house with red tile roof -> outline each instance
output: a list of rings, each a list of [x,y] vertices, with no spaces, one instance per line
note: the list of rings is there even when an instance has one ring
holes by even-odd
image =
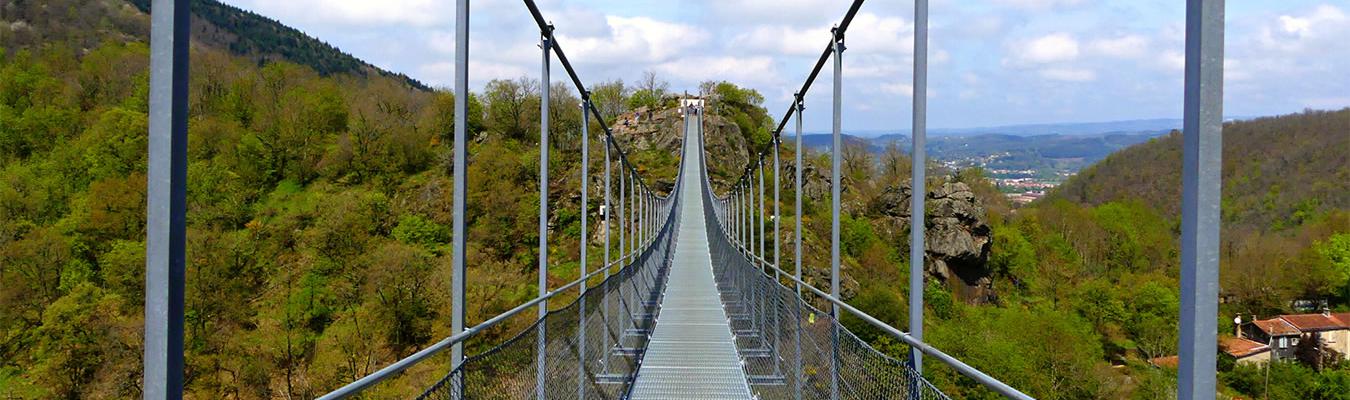
[[[1267,344],[1240,337],[1230,337],[1221,339],[1220,344],[1221,349],[1236,359],[1238,364],[1259,364],[1269,362],[1271,354],[1270,348]]]
[[[1295,349],[1302,340],[1318,339],[1328,348],[1340,354],[1342,358],[1350,358],[1350,313],[1336,313],[1324,312],[1311,314],[1280,315],[1266,320],[1256,320],[1242,326],[1239,331],[1246,340],[1265,345],[1271,353],[1266,359],[1283,360],[1295,358]]]

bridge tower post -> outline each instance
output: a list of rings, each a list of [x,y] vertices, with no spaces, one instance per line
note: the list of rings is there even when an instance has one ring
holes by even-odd
[[[187,117],[189,74],[189,6],[187,0],[154,0],[151,11],[151,67],[148,141],[145,312],[145,333],[143,363],[143,398],[147,400],[177,399],[183,397],[186,197],[188,128]]]
[[[1185,70],[1184,88],[1183,181],[1180,284],[1181,298],[1178,397],[1184,400],[1213,399],[1216,391],[1217,315],[1218,311],[1219,245],[1221,218],[1222,125],[1225,0],[1188,0],[1186,18]]]
[[[540,298],[548,293],[547,277],[548,273],[548,203],[549,165],[550,57],[553,41],[553,30],[551,25],[541,32],[541,49],[542,53],[541,74],[541,106],[539,192],[539,210],[538,291]],[[536,370],[536,397],[540,400],[545,400],[546,366],[547,325],[543,321],[548,312],[547,301],[540,301],[538,308],[539,323],[536,335],[537,339]]]
[[[841,178],[841,162],[842,134],[841,130],[842,114],[842,54],[845,49],[844,42],[844,33],[836,27],[832,29],[833,39],[833,59],[834,65],[833,88],[832,156],[831,187],[832,194],[831,203],[831,296],[838,299],[840,294],[840,217],[842,183]],[[839,325],[840,307],[836,304],[832,304],[831,318],[835,321],[832,331],[831,374],[831,400],[839,399]]]
[[[452,297],[452,328],[451,335],[457,335],[465,330],[466,251],[465,202],[467,186],[466,171],[467,149],[468,105],[469,0],[456,0],[456,28],[455,75],[454,79],[455,101],[452,165],[453,184],[452,203],[452,281],[451,285]],[[463,342],[458,342],[451,346],[451,372],[457,370],[464,361]],[[455,374],[452,383],[452,395],[456,399],[463,397],[462,374]]]
[[[589,239],[588,226],[589,150],[589,128],[590,116],[589,112],[590,102],[589,93],[583,93],[583,102],[580,110],[582,114],[581,139],[581,155],[580,190],[581,196],[580,205],[579,276],[581,280],[579,285],[578,330],[578,348],[577,383],[578,399],[585,399],[586,363],[587,358],[586,349],[586,295],[588,290],[587,273]]]
[[[796,297],[797,301],[796,329],[794,333],[794,341],[796,349],[795,378],[794,390],[795,394],[795,400],[802,400],[803,377],[802,372],[803,362],[800,336],[801,332],[801,321],[800,314],[803,307],[802,298],[802,201],[803,193],[802,188],[803,150],[802,123],[804,108],[803,96],[799,91],[795,94],[796,122],[796,139],[794,177],[794,223],[795,227],[794,242],[794,269]]]
[[[915,0],[915,28],[914,41],[912,107],[912,171],[910,256],[909,299],[909,334],[917,340],[923,341],[923,332],[925,260],[925,240],[926,218],[925,210],[926,188],[926,114],[928,7],[927,0]],[[922,354],[918,349],[910,346],[910,363],[916,375],[922,372]],[[911,398],[918,395],[916,378],[911,381]]]

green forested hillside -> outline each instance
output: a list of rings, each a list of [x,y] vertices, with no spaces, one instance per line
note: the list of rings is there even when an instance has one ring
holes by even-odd
[[[1092,352],[1100,357],[1096,367],[1046,364],[1047,360],[1020,365],[1016,356],[975,352],[970,356],[1002,367],[1023,365],[1031,371],[1070,371],[1078,377],[1064,382],[1085,391],[1062,398],[1113,397],[1156,398],[1170,396],[1175,370],[1150,366],[1145,360],[1176,353],[1181,138],[1177,133],[1123,150],[1082,172],[1044,200],[995,219],[991,267],[999,278],[1003,305],[997,309],[966,310],[982,316],[976,321],[1000,321],[998,315],[1016,310],[1031,310],[1001,327],[981,328],[990,322],[962,323],[960,327],[937,327],[938,333],[952,329],[951,343],[966,343],[965,337],[977,332],[1022,331],[1017,327],[1057,313],[1065,318],[1058,339],[1074,337],[1097,344],[1072,353]],[[1234,315],[1267,317],[1292,312],[1291,301],[1298,299],[1327,300],[1333,309],[1350,309],[1350,166],[1343,149],[1350,148],[1350,110],[1316,111],[1225,124],[1224,167],[1220,334],[1231,335]],[[1221,356],[1222,395],[1287,399],[1338,399],[1350,390],[1350,370],[1343,366],[1317,372],[1298,365],[1282,365],[1268,393],[1253,367],[1239,367]],[[1029,385],[1049,384],[1028,376]],[[1102,360],[1116,367],[1105,369]]]
[[[198,16],[216,27],[253,26],[247,45],[202,36],[193,49],[189,134],[187,350],[188,398],[312,398],[448,335],[449,145],[454,97],[393,76],[352,71],[352,63],[287,31],[217,6],[223,17]],[[0,398],[138,398],[143,291],[147,71],[146,16],[131,3],[114,0],[12,2],[0,9],[0,238]],[[986,263],[997,296],[986,304],[965,304],[936,278],[925,291],[927,338],[932,344],[1040,399],[1169,398],[1176,372],[1146,362],[1176,352],[1179,166],[1177,139],[1165,138],[1125,150],[1084,173],[1047,201],[1014,210],[978,170],[932,171],[930,189],[949,181],[968,184],[986,211],[992,242]],[[1222,333],[1233,315],[1287,312],[1292,298],[1326,299],[1338,310],[1350,305],[1350,221],[1345,150],[1347,111],[1316,112],[1228,124],[1226,131]],[[474,323],[535,296],[540,83],[523,78],[493,81],[469,98],[469,315]],[[908,159],[896,148],[879,154],[846,147],[844,165],[843,268],[849,302],[895,326],[905,326],[908,226],[873,204],[908,182]],[[568,282],[578,274],[580,118],[575,90],[558,84],[552,102],[550,283]],[[1220,364],[1223,395],[1280,399],[1339,399],[1350,392],[1350,371],[1339,365],[1316,371],[1294,364],[1273,367],[1268,393],[1260,369]],[[803,215],[784,218],[783,241],[790,244],[793,218],[804,221],[806,280],[828,286],[830,218],[825,154],[808,153]],[[708,84],[718,116],[754,147],[766,144],[771,123],[758,94],[726,82]],[[668,106],[664,87],[654,78],[632,89],[614,81],[593,88],[607,119],[630,110]],[[407,397],[441,376],[449,362],[441,357],[375,389],[371,398]],[[997,398],[931,360],[926,373],[952,398]],[[651,148],[632,156],[642,170],[669,181],[672,149]],[[883,351],[902,356],[904,347],[858,320],[845,319],[851,330]],[[532,322],[525,315],[470,343],[471,354]],[[795,193],[785,177],[782,207],[791,211]],[[595,222],[599,201],[586,211]],[[601,159],[598,139],[591,160]]]
[[[213,0],[189,0],[192,16],[192,38],[194,42],[251,59],[260,65],[268,61],[286,61],[308,67],[325,76],[335,74],[391,77],[419,90],[429,90],[427,86],[405,75],[382,70],[337,48],[269,18]],[[0,29],[0,41],[8,51],[24,48],[41,48],[58,41],[79,53],[90,50],[105,41],[121,42],[146,37],[149,28],[148,19],[150,0],[15,0],[0,4],[0,22],[6,22],[8,29]]]
[[[187,364],[188,398],[312,398],[448,335],[449,212],[448,136],[452,129],[452,95],[418,90],[399,77],[320,72],[288,61],[241,56],[226,48],[200,42],[192,48],[189,129]],[[71,4],[12,2],[1,5],[5,27],[21,26],[24,33],[0,37],[0,206],[0,398],[131,398],[139,396],[143,292],[147,84],[146,16],[128,3],[97,1]],[[475,322],[534,297],[537,195],[539,91],[524,78],[526,89],[504,96],[502,80],[470,98],[474,162],[470,163],[469,315]],[[559,84],[553,98],[552,210],[552,283],[568,282],[577,275],[579,104],[573,89]],[[372,392],[377,398],[406,397],[436,380],[448,364],[442,358]],[[528,318],[507,323],[470,344],[471,352],[529,323]],[[89,25],[40,31],[72,16]],[[592,160],[602,159],[597,139]],[[591,201],[592,222],[599,202]]]
[[[1336,111],[1307,111],[1303,113],[1226,123],[1223,138],[1223,214],[1225,224],[1246,229],[1275,231],[1298,226],[1332,210],[1350,208],[1350,153],[1350,108]],[[1171,216],[1179,215],[1181,152],[1181,134],[1175,133],[1116,153],[1062,185],[1051,197],[1092,205],[1128,199],[1137,199]]]

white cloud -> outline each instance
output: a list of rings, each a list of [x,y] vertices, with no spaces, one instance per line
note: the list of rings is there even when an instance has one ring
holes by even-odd
[[[1163,68],[1172,71],[1183,71],[1185,66],[1185,55],[1181,51],[1173,50],[1169,50],[1162,53],[1158,60],[1158,64]]]
[[[1342,22],[1346,20],[1346,15],[1339,8],[1329,5],[1322,5],[1317,8],[1309,15],[1302,17],[1295,17],[1284,15],[1279,17],[1280,24],[1285,32],[1298,35],[1300,37],[1305,37],[1313,35],[1315,26],[1320,28],[1323,24],[1329,24]]]
[[[1015,43],[1009,46],[1010,59],[1012,63],[1021,65],[1032,64],[1043,64],[1073,61],[1079,56],[1079,43],[1072,35],[1065,33],[1052,33],[1023,42]]]
[[[1268,49],[1287,51],[1298,51],[1310,46],[1310,42],[1334,36],[1347,31],[1347,26],[1350,22],[1345,12],[1333,5],[1322,5],[1313,9],[1306,14],[1297,16],[1291,15],[1281,15],[1262,27],[1257,37],[1257,43]]]
[[[700,27],[662,21],[646,17],[630,17],[609,16],[605,19],[610,29],[606,35],[593,37],[572,37],[562,32],[558,33],[560,42],[573,62],[600,63],[659,63],[671,60],[705,44],[712,35]]]
[[[846,36],[846,48],[853,52],[875,53],[910,56],[913,52],[913,26],[912,22],[899,17],[883,17],[869,12],[862,12],[857,15],[848,29],[851,34]],[[933,50],[930,42],[930,51]]]
[[[699,82],[707,80],[725,80],[744,85],[773,85],[784,84],[779,79],[779,74],[772,58],[765,56],[756,56],[744,57],[728,56],[690,56],[656,65],[654,70],[664,76],[672,76],[679,80],[686,82]]]
[[[760,25],[731,39],[733,44],[754,51],[770,52],[793,56],[808,56],[820,54],[830,42],[829,29],[820,27],[812,28],[797,28],[786,25]]]
[[[1124,58],[1128,59],[1145,57],[1149,52],[1149,39],[1143,36],[1135,34],[1131,34],[1110,38],[1093,40],[1087,46],[1089,50],[1095,54],[1117,58]]]
[[[811,25],[818,25],[823,22],[837,20],[847,9],[846,4],[837,1],[825,0],[718,0],[707,3],[713,15],[723,22],[740,25],[754,24],[770,21],[798,26]]]
[[[830,33],[833,25],[827,24],[810,27],[799,27],[783,24],[757,26],[732,38],[733,47],[745,47],[750,50],[778,55],[799,56],[817,56],[830,44]],[[846,54],[865,53],[881,53],[897,55],[908,55],[913,53],[913,26],[911,22],[899,17],[886,17],[868,12],[860,12],[854,19],[849,27],[845,42],[847,50]]]

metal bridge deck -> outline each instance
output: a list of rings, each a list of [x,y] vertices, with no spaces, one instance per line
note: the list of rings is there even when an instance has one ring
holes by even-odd
[[[682,187],[680,217],[673,262],[657,322],[637,376],[631,398],[638,400],[661,399],[752,399],[749,388],[714,278],[703,208],[699,155],[697,135],[702,135],[696,118],[689,118],[686,123],[686,141],[683,168],[685,182]]]

